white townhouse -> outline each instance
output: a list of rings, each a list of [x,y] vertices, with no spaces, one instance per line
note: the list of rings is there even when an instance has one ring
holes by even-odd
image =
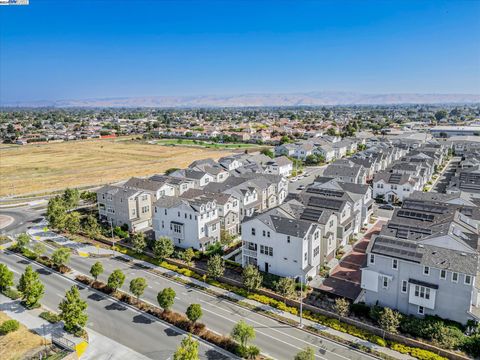
[[[179,178],[183,178],[193,180],[195,184],[195,188],[201,188],[212,182],[215,182],[215,177],[203,171],[199,171],[188,169],[183,169],[172,172],[170,176]]]
[[[384,201],[391,203],[401,202],[412,193],[417,190],[421,190],[421,182],[419,178],[412,177],[410,174],[399,174],[387,172],[380,172],[375,174],[372,185],[373,187],[373,198],[383,198]]]
[[[162,196],[175,196],[175,187],[167,182],[162,181],[158,181],[147,179],[132,177],[123,185],[124,187],[139,190],[143,190],[150,193],[153,202]]]
[[[150,180],[167,184],[172,187],[173,187],[174,191],[173,196],[179,196],[190,189],[195,189],[195,181],[190,179],[175,177],[164,175],[154,175],[150,177]],[[164,194],[159,193],[161,197],[165,195],[169,196],[167,192]]]
[[[313,212],[309,210],[297,213],[303,209],[301,204],[294,199],[278,207],[248,219],[242,225],[242,267],[250,264],[258,266],[261,271],[285,277],[292,277],[304,282],[317,275],[328,254],[334,254],[336,246],[330,230],[336,227],[336,217],[328,211]]]
[[[279,175],[284,177],[288,177],[292,174],[293,166],[293,162],[290,160],[285,156],[281,156],[267,162],[265,165],[265,173],[270,174]]]
[[[175,246],[183,248],[193,248],[199,250],[206,250],[208,246],[217,242],[220,240],[220,220],[215,200],[208,196],[203,196],[192,199],[188,199],[176,197],[165,196],[156,201],[153,216],[153,227],[156,241],[163,236],[171,238]]]

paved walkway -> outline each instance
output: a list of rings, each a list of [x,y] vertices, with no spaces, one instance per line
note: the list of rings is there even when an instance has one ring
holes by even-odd
[[[300,322],[299,316],[294,315],[250,299],[245,298],[235,293],[211,285],[204,282],[152,264],[148,262],[139,260],[124,254],[115,252],[116,256],[125,258],[132,262],[132,265],[139,265],[140,267],[149,268],[161,274],[165,274],[171,277],[179,279],[184,283],[191,283],[197,286],[207,289],[218,296],[226,297],[238,302],[242,302],[284,318],[292,320],[298,323]],[[404,360],[414,360],[415,358],[369,342],[330,328],[309,320],[303,320],[304,326],[311,326],[335,336],[364,346],[396,358]],[[74,278],[78,271],[73,271],[65,276]],[[56,236],[51,239],[56,241]]]
[[[338,264],[331,272],[328,278],[324,280],[322,285],[318,286],[320,290],[324,291],[353,300],[357,299],[357,298],[361,292],[361,270],[366,258],[366,249],[372,236],[381,229],[385,221],[381,220],[377,220],[374,224],[370,224],[369,228],[361,239],[353,245],[352,249],[340,260]]]

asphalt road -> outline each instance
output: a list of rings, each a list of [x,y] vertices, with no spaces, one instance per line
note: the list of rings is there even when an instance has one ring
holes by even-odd
[[[456,171],[456,168],[459,166],[461,159],[460,157],[454,157],[449,163],[444,170],[440,175],[440,177],[433,187],[432,191],[441,193],[445,193],[446,189],[450,182],[451,178],[455,175]]]
[[[291,326],[283,324],[230,302],[210,295],[206,293],[153,274],[137,267],[133,267],[128,263],[115,258],[103,259],[86,258],[72,255],[69,266],[82,273],[89,274],[90,267],[97,261],[101,261],[105,270],[98,279],[105,282],[112,271],[119,268],[126,274],[126,280],[123,289],[128,291],[129,282],[135,277],[142,277],[147,280],[148,286],[142,298],[151,303],[157,305],[156,297],[159,291],[166,287],[172,287],[177,294],[173,308],[174,310],[185,313],[188,306],[193,303],[199,303],[203,311],[203,317],[199,320],[206,324],[208,328],[222,334],[229,334],[236,323],[242,319],[253,326],[256,332],[256,337],[253,343],[259,347],[264,354],[276,359],[293,359],[298,352],[308,346],[312,346],[316,352],[316,359],[346,360],[351,359],[373,359],[369,355],[356,351],[323,338],[311,334]],[[321,347],[327,348],[324,355]]]
[[[298,187],[302,185],[306,186],[313,183],[316,177],[322,175],[324,170],[328,165],[325,165],[321,166],[313,166],[305,167],[304,170],[304,174],[305,172],[309,174],[307,177],[303,177],[298,180],[294,182],[289,181],[289,193],[297,193],[299,192]]]
[[[143,355],[153,359],[171,359],[173,354],[180,343],[184,335],[168,324],[154,320],[150,317],[105,296],[85,286],[79,285],[81,296],[88,304],[87,310],[89,317],[87,327],[132,349]],[[65,293],[75,282],[35,264],[31,265],[40,275],[41,280],[45,286],[45,294],[41,302],[47,307],[53,310],[58,309],[58,305],[64,297]],[[6,264],[14,273],[16,283],[25,268],[30,262],[14,254],[1,252],[0,257],[1,262]],[[231,358],[216,351],[207,343],[201,342],[200,348],[201,359],[227,359]]]
[[[32,222],[41,217],[41,213],[45,210],[43,209],[37,209],[25,206],[27,207],[15,208],[10,208],[0,209],[0,214],[8,216],[13,218],[15,220],[10,224],[0,230],[0,234],[17,234],[26,231],[29,226],[30,228],[33,224]]]

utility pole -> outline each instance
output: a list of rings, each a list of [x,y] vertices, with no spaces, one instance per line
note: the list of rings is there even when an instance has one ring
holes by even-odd
[[[302,282],[304,276],[300,275],[300,319],[299,328],[303,328],[303,280]]]

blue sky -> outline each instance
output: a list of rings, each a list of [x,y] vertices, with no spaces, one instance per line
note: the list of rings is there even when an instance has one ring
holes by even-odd
[[[0,100],[8,101],[52,100],[126,96],[264,93],[281,93],[315,91],[349,91],[367,93],[480,93],[480,1],[404,0],[367,1],[249,0],[231,1],[75,0],[30,0],[30,6],[0,6]]]

